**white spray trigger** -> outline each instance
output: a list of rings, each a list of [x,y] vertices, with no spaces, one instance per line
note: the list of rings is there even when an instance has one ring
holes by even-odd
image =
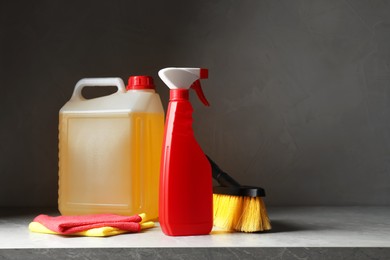
[[[204,79],[208,78],[208,70],[203,68],[184,68],[170,67],[160,70],[158,73],[163,82],[171,89],[189,89],[191,88],[195,90],[200,100],[207,106],[209,106],[209,103],[205,97],[201,87],[199,79]]]

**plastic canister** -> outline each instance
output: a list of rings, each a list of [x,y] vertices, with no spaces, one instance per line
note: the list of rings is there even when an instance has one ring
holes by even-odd
[[[129,84],[126,91],[123,81],[119,78],[85,78],[77,82],[71,99],[60,109],[59,116],[59,193],[58,202],[59,210],[62,215],[77,215],[106,213],[126,215],[146,213],[146,219],[154,219],[158,217],[158,202],[159,172],[164,126],[164,112],[160,98],[155,91],[152,77],[146,76],[134,76],[129,78]],[[91,99],[85,99],[82,94],[82,88],[87,87],[116,86],[118,91],[110,95]]]

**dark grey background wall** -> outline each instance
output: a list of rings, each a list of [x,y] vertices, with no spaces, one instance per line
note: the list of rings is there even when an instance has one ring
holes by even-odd
[[[155,77],[157,88],[166,107],[169,92],[157,76],[158,70],[168,66],[202,66],[210,69],[210,79],[203,83],[205,93],[212,105],[206,109],[193,97],[196,136],[204,150],[241,183],[264,186],[268,194],[266,201],[268,205],[390,205],[390,1],[178,1],[135,1],[125,0],[103,1],[13,1],[0,1],[0,120],[0,206],[55,206],[57,198],[57,139],[58,110],[69,99],[76,81],[85,77],[121,76],[125,80],[129,75],[149,74]]]

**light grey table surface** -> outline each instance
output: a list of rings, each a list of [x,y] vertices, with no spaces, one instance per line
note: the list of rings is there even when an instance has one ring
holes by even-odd
[[[0,210],[0,249],[57,248],[222,248],[239,248],[293,247],[390,247],[390,207],[273,207],[268,209],[273,227],[273,231],[262,233],[231,233],[213,229],[210,235],[200,236],[170,237],[163,234],[158,224],[154,228],[146,230],[140,233],[126,234],[103,238],[73,237],[33,233],[28,230],[28,225],[37,214],[41,213],[54,215],[59,213],[52,209],[32,209],[4,208]]]

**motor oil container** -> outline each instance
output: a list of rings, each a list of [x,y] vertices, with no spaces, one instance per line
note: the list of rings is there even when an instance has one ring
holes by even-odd
[[[160,97],[155,91],[152,78],[147,76],[135,76],[129,78],[129,83],[126,90],[123,81],[119,78],[90,78],[82,79],[76,84],[72,97],[61,109],[59,113],[59,196],[58,200],[59,210],[62,215],[76,215],[108,213],[126,215],[146,213],[146,219],[156,219],[158,215],[159,170],[164,126],[164,113]],[[110,95],[86,100],[82,94],[82,88],[87,87],[116,86],[118,91]]]

